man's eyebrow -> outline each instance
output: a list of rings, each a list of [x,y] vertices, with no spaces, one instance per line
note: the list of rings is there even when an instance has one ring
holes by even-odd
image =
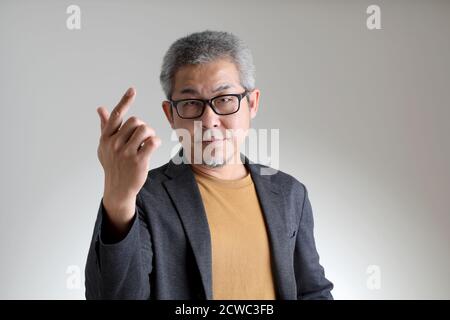
[[[228,84],[223,84],[221,85],[214,90],[212,91],[215,92],[216,92],[228,89],[235,86]]]
[[[180,94],[189,94],[198,95],[199,93],[198,91],[193,88],[189,87],[185,88],[180,91]],[[227,84],[223,84],[217,87],[217,88],[213,90],[214,93],[220,91],[228,89],[234,87],[233,85]]]
[[[180,94],[193,94],[195,95],[199,93],[194,89],[192,88],[187,87],[189,88],[185,88],[180,91]]]

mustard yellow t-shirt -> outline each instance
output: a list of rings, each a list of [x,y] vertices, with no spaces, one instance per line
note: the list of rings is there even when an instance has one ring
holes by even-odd
[[[194,175],[200,190],[208,221],[211,236],[212,258],[212,271],[213,299],[236,299],[240,300],[253,299],[276,299],[273,276],[271,266],[271,257],[269,241],[262,210],[259,204],[256,191],[250,173],[240,180],[223,180],[198,171],[193,168]]]

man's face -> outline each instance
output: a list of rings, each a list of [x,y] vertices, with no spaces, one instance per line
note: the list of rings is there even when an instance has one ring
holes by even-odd
[[[202,155],[200,161],[205,165],[211,167],[218,167],[238,159],[241,145],[250,127],[250,120],[256,116],[259,99],[259,90],[255,90],[248,94],[249,100],[245,98],[241,99],[239,111],[229,115],[217,115],[208,104],[202,115],[193,119],[184,119],[179,116],[174,108],[171,113],[171,107],[168,101],[163,101],[163,109],[173,129],[185,129],[189,134],[189,140],[179,137],[185,150],[191,150],[191,161],[197,164],[200,160],[196,157],[194,162],[194,155]],[[235,64],[226,59],[222,59],[204,64],[185,66],[179,69],[175,75],[172,96],[172,100],[191,99],[210,99],[217,96],[227,94],[241,94],[246,90],[241,86],[238,71]]]

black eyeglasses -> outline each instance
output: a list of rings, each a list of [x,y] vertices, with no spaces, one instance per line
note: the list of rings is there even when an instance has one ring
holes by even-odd
[[[208,100],[200,99],[195,99],[169,100],[171,106],[175,108],[179,117],[185,119],[192,119],[196,118],[201,117],[204,112],[206,105],[209,105],[216,114],[221,115],[229,115],[238,112],[240,108],[240,103],[243,98],[250,92],[246,91],[240,94],[232,94],[220,95],[212,98]]]

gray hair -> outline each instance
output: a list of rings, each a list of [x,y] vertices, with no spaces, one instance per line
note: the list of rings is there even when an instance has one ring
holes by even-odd
[[[167,99],[170,99],[173,88],[173,82],[175,74],[181,67],[187,65],[208,63],[221,58],[228,58],[235,64],[239,72],[241,85],[248,91],[255,89],[255,69],[251,52],[244,42],[232,33],[206,30],[202,32],[193,33],[177,40],[170,46],[163,59],[160,77],[160,82]]]

